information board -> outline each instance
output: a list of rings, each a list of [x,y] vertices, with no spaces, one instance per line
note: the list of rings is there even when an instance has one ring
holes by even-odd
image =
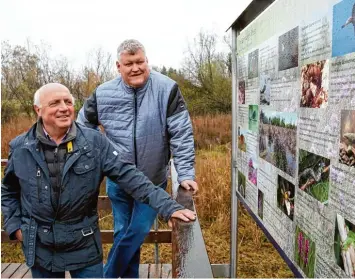
[[[355,277],[355,0],[276,0],[237,36],[236,46],[237,52],[237,106],[236,153],[237,173],[236,190],[289,259],[304,277]]]

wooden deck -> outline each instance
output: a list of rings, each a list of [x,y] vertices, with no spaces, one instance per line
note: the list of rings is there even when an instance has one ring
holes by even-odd
[[[172,274],[171,269],[171,264],[140,264],[139,277],[142,278],[171,278]],[[32,278],[31,272],[26,264],[14,263],[1,263],[1,278]],[[69,272],[66,272],[66,278],[70,278]]]

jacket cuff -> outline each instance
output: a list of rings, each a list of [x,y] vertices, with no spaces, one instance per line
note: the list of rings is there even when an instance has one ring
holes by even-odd
[[[15,225],[15,224],[11,226],[11,228],[6,230],[11,241],[12,240],[17,240],[16,235],[15,236],[16,231],[20,229],[21,225],[21,222],[17,222],[19,223]]]
[[[178,176],[178,182],[180,185],[182,181],[187,180],[191,180],[195,181],[195,176],[180,176],[182,177]]]
[[[186,208],[179,204],[176,204],[173,209],[169,210],[166,215],[165,213],[164,216],[162,216],[165,222],[168,222],[174,212],[176,211],[185,209]]]

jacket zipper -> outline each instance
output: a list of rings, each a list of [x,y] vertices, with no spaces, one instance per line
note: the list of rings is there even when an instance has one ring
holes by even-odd
[[[137,157],[136,140],[136,133],[137,117],[137,96],[135,88],[134,91],[134,129],[133,133],[134,149],[134,160],[136,167],[137,165]]]
[[[36,173],[37,181],[38,195],[38,199],[40,203],[42,202],[41,197],[41,182],[40,184],[41,180],[41,172],[39,166],[37,169],[37,175]]]

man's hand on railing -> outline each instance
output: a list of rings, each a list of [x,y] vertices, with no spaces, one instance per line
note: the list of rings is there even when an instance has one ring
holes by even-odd
[[[19,240],[21,243],[23,240],[23,238],[21,229],[18,229],[15,233],[15,235],[18,241]]]
[[[190,190],[192,188],[194,194],[196,194],[198,190],[198,185],[195,181],[191,180],[186,180],[182,181],[180,185],[187,190]]]
[[[193,221],[197,220],[196,219],[196,214],[195,212],[188,209],[182,209],[184,210],[179,210],[174,212],[171,216],[170,220],[168,222],[169,227],[172,228],[172,219],[174,218],[179,219],[186,222]]]

